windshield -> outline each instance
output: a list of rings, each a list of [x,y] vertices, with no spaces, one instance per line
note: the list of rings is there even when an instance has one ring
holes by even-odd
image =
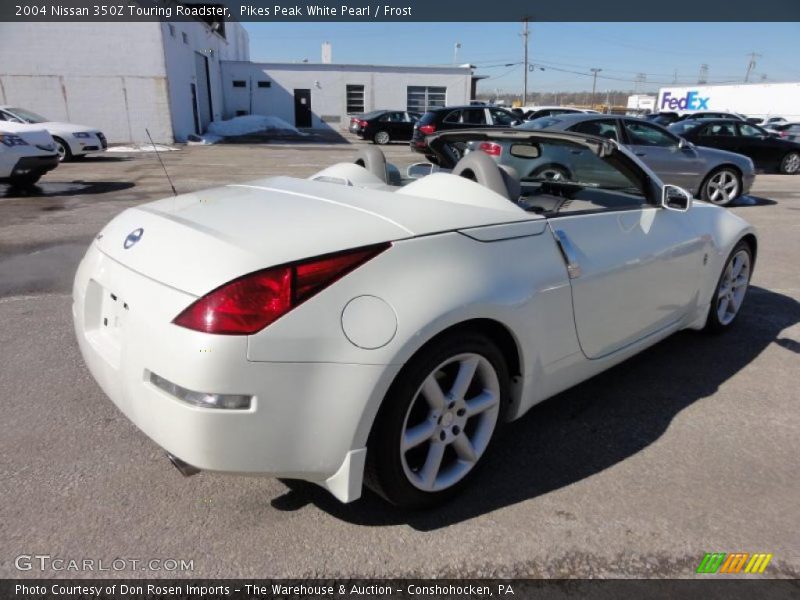
[[[573,210],[594,209],[585,202],[593,203],[624,200],[624,204],[643,205],[649,201],[652,183],[647,175],[626,155],[609,144],[599,156],[600,145],[536,135],[488,134],[484,132],[472,134],[466,132],[459,135],[445,135],[433,141],[432,148],[441,159],[440,166],[451,170],[461,157],[471,153],[483,152],[492,158],[501,168],[521,185],[520,205],[529,210],[550,213],[554,211],[562,212],[567,205]],[[564,200],[580,200],[581,202],[562,204]],[[546,196],[554,206],[544,206]],[[555,136],[570,135],[559,132]]]
[[[43,116],[27,110],[19,108],[9,108],[5,110],[12,115],[28,123],[41,123],[46,122],[49,120]]]

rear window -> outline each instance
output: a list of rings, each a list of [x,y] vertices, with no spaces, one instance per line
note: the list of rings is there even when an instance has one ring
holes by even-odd
[[[699,123],[691,121],[682,121],[671,124],[667,127],[669,131],[679,135],[683,134],[697,127]]]
[[[552,126],[562,122],[562,120],[557,118],[551,117],[542,117],[526,122],[519,126],[520,129],[530,130],[534,130],[545,129]]]
[[[435,122],[436,118],[436,113],[432,112],[425,112],[418,122],[421,125],[429,124]]]
[[[362,119],[367,120],[369,120],[379,116],[385,113],[385,111],[381,110],[375,110],[377,111],[372,111],[364,114],[362,115]]]

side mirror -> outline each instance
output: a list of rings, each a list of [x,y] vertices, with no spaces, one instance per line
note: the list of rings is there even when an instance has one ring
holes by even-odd
[[[691,193],[680,187],[668,184],[663,186],[662,191],[662,198],[661,203],[663,208],[680,212],[687,212],[691,206],[693,198]]]
[[[422,162],[420,163],[415,163],[409,166],[406,171],[407,177],[411,179],[419,179],[428,175],[439,169],[431,163],[426,163]]]
[[[678,145],[679,149],[684,150],[694,149],[694,144],[683,138],[681,138]]]

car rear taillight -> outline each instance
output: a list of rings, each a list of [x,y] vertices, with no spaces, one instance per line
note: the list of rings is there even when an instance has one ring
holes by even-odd
[[[368,126],[368,122],[365,120],[361,120],[358,122],[360,127],[366,127]]]
[[[175,318],[172,323],[192,330],[215,334],[234,335],[250,335],[259,331],[353,270],[387,249],[390,243],[352,250],[255,272],[227,283],[198,299]]]
[[[492,142],[481,142],[478,149],[491,156],[500,156],[502,153],[502,145]]]
[[[435,133],[436,129],[436,125],[432,125],[428,124],[430,125],[422,125],[418,128],[423,134],[428,135]]]

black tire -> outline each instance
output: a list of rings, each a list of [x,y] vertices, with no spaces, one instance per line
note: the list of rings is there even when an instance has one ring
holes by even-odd
[[[730,329],[735,323],[741,311],[743,303],[746,298],[746,293],[752,273],[753,267],[753,255],[751,247],[747,242],[743,240],[738,243],[731,252],[726,260],[716,286],[709,308],[705,331],[712,333],[721,333]],[[726,322],[722,322],[719,317],[718,310],[720,303],[721,293],[726,276],[727,270],[734,257],[741,252],[746,252],[748,259],[748,264],[747,283],[744,289],[744,293],[735,314],[731,320]]]
[[[432,154],[425,154],[425,159],[429,162],[434,165],[439,165],[439,161],[438,157]]]
[[[533,170],[530,175],[531,178],[538,178],[545,177],[546,180],[551,181],[570,181],[572,177],[568,169],[560,165],[554,164],[547,164],[539,167]]]
[[[703,181],[700,190],[700,195],[703,200],[721,206],[727,206],[742,196],[742,178],[740,174],[736,169],[729,167],[720,167],[710,172]],[[712,193],[709,187],[709,183],[717,176],[724,172],[735,178],[738,190],[735,196],[726,201],[722,202],[716,200],[712,198]]]
[[[43,173],[30,173],[25,175],[11,177],[9,180],[10,185],[13,187],[28,187],[32,186],[38,182],[41,177],[42,177]]]
[[[392,385],[380,409],[369,438],[365,472],[365,484],[393,505],[407,509],[417,509],[428,508],[445,502],[454,496],[474,477],[504,420],[510,397],[508,369],[503,354],[491,340],[482,334],[466,332],[443,337],[422,348],[403,368]],[[423,382],[440,365],[449,359],[465,353],[473,353],[485,358],[495,371],[499,385],[500,404],[496,422],[487,446],[469,471],[449,487],[439,491],[424,491],[415,486],[409,479],[404,469],[400,446],[405,422],[413,403],[420,401],[418,394]]]
[[[800,173],[800,152],[789,152],[781,161],[779,168],[779,172],[782,174],[792,175]]]
[[[62,139],[54,136],[54,140],[56,144],[57,152],[59,156],[59,162],[67,162],[73,159],[73,155],[71,150],[68,144]]]
[[[387,144],[392,140],[388,132],[384,130],[379,130],[374,134],[373,138],[373,142],[378,145],[385,145]]]

